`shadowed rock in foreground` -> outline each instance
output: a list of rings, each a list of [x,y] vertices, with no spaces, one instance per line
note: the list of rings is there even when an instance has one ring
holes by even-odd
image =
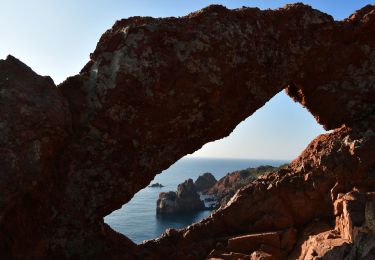
[[[248,255],[255,259],[265,256],[282,259],[287,257],[336,259],[338,254],[360,258],[374,253],[370,242],[374,230],[371,221],[372,194],[374,190],[375,148],[374,120],[375,110],[375,6],[367,6],[343,21],[335,22],[330,16],[299,4],[272,11],[249,8],[230,10],[220,6],[211,6],[185,17],[160,19],[135,17],[119,21],[102,36],[90,60],[79,75],[69,78],[56,89],[50,78],[38,76],[28,67],[12,57],[0,61],[0,249],[2,258],[43,258],[196,259]],[[209,218],[180,231],[170,230],[159,239],[138,246],[108,227],[102,218],[130,200],[135,193],[150,183],[154,176],[183,156],[196,150],[206,143],[226,136],[242,121],[262,106],[284,88],[291,97],[305,106],[326,129],[336,129],[331,133],[317,137],[287,168],[261,178],[239,191],[226,206],[217,211]],[[327,245],[328,250],[316,250],[316,243]],[[360,244],[370,245],[365,251],[355,249]],[[318,235],[335,230],[334,235]],[[311,229],[315,237],[306,238]]]
[[[169,254],[177,258],[188,254],[198,259],[210,255],[216,257],[232,253],[242,253],[250,256],[255,251],[261,251],[272,255],[277,259],[285,259],[291,255],[296,256],[289,259],[311,259],[315,254],[314,247],[327,247],[326,251],[321,253],[328,254],[332,248],[331,239],[340,239],[338,245],[346,248],[342,251],[356,251],[353,244],[364,242],[355,241],[355,237],[368,237],[370,243],[374,230],[371,226],[371,213],[369,217],[370,228],[358,229],[353,233],[357,225],[362,226],[367,212],[372,212],[371,204],[375,202],[371,195],[368,200],[369,207],[354,207],[350,216],[344,213],[338,204],[343,195],[354,190],[362,196],[373,189],[375,184],[375,177],[372,170],[375,162],[375,135],[363,135],[356,133],[351,129],[344,127],[329,134],[318,136],[306,149],[303,153],[286,168],[274,173],[262,176],[246,187],[239,190],[226,206],[213,213],[211,217],[180,231],[170,230],[159,239],[148,242],[141,247],[149,250],[154,254],[165,256]],[[241,241],[241,236],[252,236],[252,239],[259,238],[258,243],[247,247],[241,246],[241,249],[231,247],[230,239]],[[328,231],[333,232],[335,236],[322,237],[317,241],[307,242],[308,237],[303,234],[317,235]],[[276,231],[278,244],[261,240],[262,234]],[[342,225],[335,226],[335,218],[359,218],[358,224],[352,221],[341,221]],[[364,205],[363,198],[359,202],[355,196],[349,203]],[[298,241],[304,247],[296,246]],[[347,233],[352,233],[350,241]],[[333,257],[325,259],[341,259]],[[291,231],[294,235],[290,239]]]

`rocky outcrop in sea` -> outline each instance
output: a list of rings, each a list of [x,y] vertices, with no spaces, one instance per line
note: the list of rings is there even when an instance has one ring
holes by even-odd
[[[272,173],[286,166],[284,165],[277,167],[267,165],[254,168],[249,168],[242,170],[229,173],[218,181],[216,179],[211,173],[205,173],[199,176],[195,182],[191,179],[186,180],[177,186],[177,192],[170,191],[168,192],[161,192],[157,201],[157,206],[156,210],[158,214],[173,214],[193,212],[206,209],[216,209],[221,206],[225,206],[232,196],[241,188],[251,183],[263,174]]]
[[[209,189],[217,182],[216,178],[212,175],[213,174],[208,172],[199,176],[195,182],[194,183],[195,187],[198,192],[203,192]]]
[[[154,183],[150,185],[149,186],[149,187],[154,188],[161,188],[165,186],[159,183]]]
[[[307,259],[374,258],[373,195],[375,188],[375,5],[368,5],[341,21],[334,21],[331,16],[302,4],[291,4],[273,11],[247,7],[232,10],[216,4],[180,18],[166,18],[134,17],[117,21],[100,39],[88,62],[81,71],[58,86],[48,77],[41,76],[12,56],[0,61],[0,256],[4,259],[198,259],[244,255],[253,259]],[[307,108],[319,123],[331,131],[314,139],[299,156],[286,167],[274,173],[265,174],[237,192],[226,205],[213,213],[209,218],[180,230],[169,230],[158,239],[137,245],[105,224],[103,218],[129,201],[137,191],[147,186],[156,175],[182,157],[197,150],[207,143],[228,136],[235,127],[283,89],[292,98]]]
[[[177,186],[177,192],[169,191],[171,192],[161,192],[157,201],[157,205],[156,212],[159,214],[169,214],[188,213],[197,211],[205,209],[205,205],[203,201],[202,202],[198,193],[195,185],[192,179],[189,179],[182,183]]]

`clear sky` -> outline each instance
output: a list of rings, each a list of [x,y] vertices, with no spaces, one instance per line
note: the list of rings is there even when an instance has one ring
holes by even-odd
[[[302,1],[250,0],[246,1],[232,0],[223,1],[201,0],[72,0],[0,0],[0,59],[5,58],[9,53],[20,59],[35,70],[38,74],[51,76],[56,83],[60,83],[67,77],[78,73],[88,60],[89,53],[93,51],[100,36],[106,29],[110,28],[116,20],[136,15],[160,17],[171,16],[182,16],[211,4],[222,4],[230,8],[235,8],[243,6],[258,7],[262,9],[281,7],[287,3],[298,2]],[[290,100],[284,93],[280,93],[255,114],[240,124],[230,137],[204,146],[201,150],[192,156],[215,157],[252,158],[279,159],[293,159],[317,134],[324,132],[308,112],[299,105]],[[311,5],[315,8],[328,13],[338,20],[345,18],[353,12],[367,4],[371,4],[375,2],[362,0],[311,0],[302,2]]]

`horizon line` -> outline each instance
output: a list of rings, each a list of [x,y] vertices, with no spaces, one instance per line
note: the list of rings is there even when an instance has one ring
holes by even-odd
[[[242,160],[257,160],[274,161],[290,161],[290,162],[294,160],[295,159],[275,159],[257,158],[251,158],[245,157],[247,158],[241,157],[221,157],[197,156],[185,155],[185,156],[180,158],[179,160],[184,159],[225,159]]]

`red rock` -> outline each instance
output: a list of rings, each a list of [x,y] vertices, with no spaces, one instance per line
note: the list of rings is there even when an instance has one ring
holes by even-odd
[[[239,253],[231,252],[229,253],[227,253],[221,254],[219,259],[228,260],[234,260],[247,259],[247,255]]]
[[[255,179],[260,175],[268,173],[277,171],[279,167],[265,166],[261,166],[254,168],[250,168],[239,171],[236,171],[229,173],[216,182],[212,187],[203,193],[210,195],[214,195],[217,200],[220,206],[225,206],[230,199],[236,192],[239,189],[245,186]]]
[[[276,260],[276,258],[269,254],[265,252],[261,251],[256,251],[251,254],[250,260]]]
[[[290,212],[290,217],[302,233],[305,226],[319,218],[334,220],[333,205],[332,197],[330,192],[333,186],[339,181],[340,192],[353,187],[360,187],[369,190],[373,189],[374,180],[368,177],[369,171],[375,164],[375,158],[363,160],[358,164],[358,156],[370,151],[375,155],[375,149],[369,147],[375,147],[375,138],[362,138],[358,133],[347,128],[342,128],[333,132],[319,137],[311,143],[305,151],[285,169],[277,173],[268,175],[254,182],[245,189],[241,190],[226,207],[217,211],[208,219],[189,228],[188,232],[183,230],[183,242],[185,246],[191,242],[192,246],[199,241],[227,236],[235,231],[240,234],[251,231],[279,231],[280,227],[275,228],[275,224],[271,221],[262,221],[263,226],[258,225],[265,216],[268,220],[270,216]],[[330,226],[324,227],[323,223],[317,222],[318,226],[312,234],[319,234],[312,242],[307,242],[310,236],[307,236],[293,247],[292,251],[302,250],[305,252],[313,250],[305,255],[316,254],[327,254],[340,255],[352,249],[349,241],[328,233],[335,228]],[[362,139],[361,144],[352,150],[350,141],[356,138]],[[307,202],[302,207],[300,203],[294,203],[293,199],[297,195]],[[323,244],[327,241],[324,248],[319,250],[313,249],[313,245]],[[289,249],[282,249],[282,255],[294,253]],[[305,172],[309,172],[310,176],[307,180],[303,177]],[[353,206],[353,210],[362,209],[363,207]],[[178,242],[174,240],[174,248],[178,247]],[[163,247],[163,241],[158,241],[159,246]],[[352,199],[359,199],[364,196],[357,196]],[[253,243],[260,243],[259,239]],[[297,258],[302,254],[300,253],[295,257]],[[338,165],[337,160],[341,161]]]
[[[220,258],[221,255],[225,253],[225,250],[223,249],[216,249],[216,248],[212,250],[207,257],[210,259],[216,259]]]
[[[196,188],[198,192],[204,191],[211,188],[217,181],[215,177],[210,173],[205,173],[202,175],[200,175],[194,183]]]
[[[297,259],[309,259],[313,258],[332,259],[343,259],[347,257],[355,259],[370,259],[373,255],[372,250],[375,250],[375,244],[374,240],[375,236],[372,229],[367,226],[374,221],[372,216],[362,221],[359,226],[359,222],[352,221],[353,217],[357,216],[359,212],[365,215],[365,207],[369,207],[373,204],[374,198],[369,197],[365,194],[356,191],[352,191],[339,198],[339,199],[344,205],[342,212],[336,217],[336,223],[334,228],[324,232],[319,232],[306,238],[302,245],[300,247],[300,252],[293,256]],[[366,205],[364,208],[362,204]],[[351,206],[345,206],[351,204]]]
[[[280,248],[281,247],[276,247],[266,244],[262,244],[258,250],[269,254],[275,258],[278,259],[282,259],[281,256],[282,256],[282,252]]]
[[[294,228],[290,228],[285,231],[281,233],[280,238],[280,245],[281,249],[288,251],[290,251],[294,246],[296,242],[297,236],[297,230]]]
[[[245,235],[232,238],[231,237],[228,241],[228,250],[234,251],[237,252],[248,253],[248,254],[260,248],[260,246],[264,244],[265,245],[271,246],[276,248],[280,248],[280,242],[279,233],[275,232],[271,232],[269,233],[264,233]]]
[[[38,76],[29,68],[12,57],[0,62],[0,253],[1,258],[98,259],[108,258],[131,259],[204,259],[218,243],[243,234],[274,232],[294,227],[302,234],[308,225],[317,219],[334,222],[333,204],[339,193],[347,194],[355,188],[361,194],[374,191],[375,147],[374,92],[375,6],[367,6],[343,21],[337,23],[328,15],[301,4],[294,4],[274,11],[249,8],[230,10],[220,6],[212,6],[184,17],[160,19],[134,17],[119,21],[102,36],[89,62],[78,75],[69,78],[56,89],[50,78]],[[285,87],[290,96],[308,108],[318,121],[333,132],[318,137],[286,168],[260,178],[239,191],[228,204],[201,222],[179,231],[163,235],[160,239],[138,246],[103,223],[103,217],[131,199],[136,192],[147,186],[154,177],[184,155],[194,152],[207,142],[225,137],[239,124]],[[342,222],[354,242],[346,244],[331,238],[334,234],[318,234],[310,240],[299,241],[292,251],[287,247],[281,251],[283,255],[291,254],[304,244],[316,254],[340,255],[348,250],[353,259],[373,255],[372,233],[363,229],[373,230],[373,207],[366,194],[364,202],[361,198],[345,199]],[[315,250],[308,241],[327,245],[328,250]],[[357,248],[365,244],[366,255],[359,255]]]
[[[319,35],[316,40],[320,42],[324,41],[329,42],[324,51],[318,49],[310,51],[300,64],[300,68],[303,73],[299,79],[294,81],[287,89],[288,94],[307,108],[315,117],[320,124],[324,125],[326,129],[332,129],[340,127],[344,124],[351,127],[359,127],[365,131],[370,128],[374,128],[372,115],[375,113],[375,86],[372,82],[368,81],[368,73],[374,65],[374,60],[367,62],[364,61],[364,57],[369,57],[374,55],[374,49],[375,35],[373,32],[375,25],[374,14],[374,5],[368,5],[344,21],[350,26],[344,26],[336,25]],[[353,30],[354,23],[361,30]],[[358,48],[360,44],[362,47]]]
[[[0,217],[0,258],[4,259],[21,258],[44,258],[51,242],[47,237],[53,234],[52,227],[54,201],[63,197],[56,181],[64,181],[58,177],[57,161],[71,137],[71,125],[68,104],[62,96],[50,77],[43,77],[38,75],[23,63],[12,56],[8,56],[6,60],[0,60]]]

